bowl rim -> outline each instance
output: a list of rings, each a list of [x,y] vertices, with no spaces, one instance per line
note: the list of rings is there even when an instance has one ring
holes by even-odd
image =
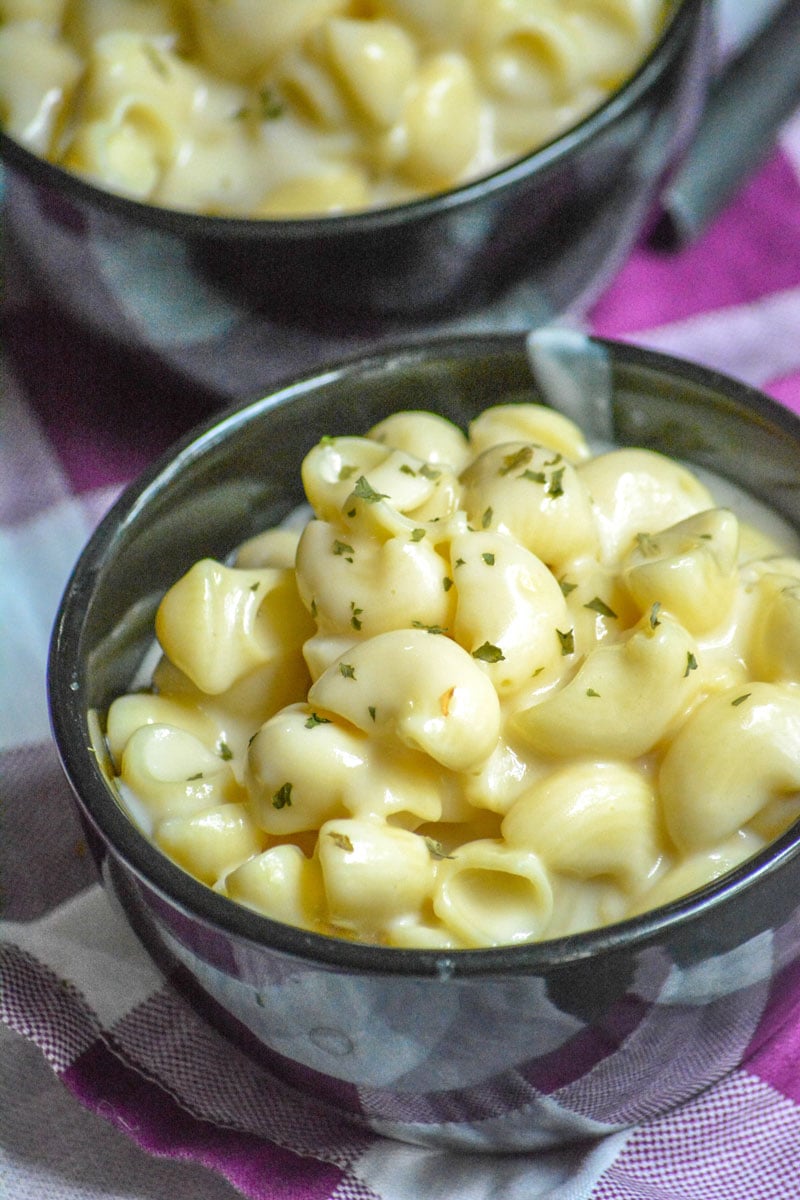
[[[94,582],[112,556],[117,538],[135,522],[151,495],[155,495],[190,463],[241,426],[266,418],[270,411],[324,385],[400,364],[423,363],[444,354],[463,360],[524,353],[526,333],[479,333],[428,337],[345,358],[275,385],[265,396],[228,405],[190,430],[125,488],[92,533],[75,564],[60,601],[49,644],[46,687],[51,729],[62,768],[79,806],[112,857],[122,862],[149,890],[186,915],[241,942],[333,969],[410,978],[509,976],[545,972],[575,964],[587,958],[641,947],[675,933],[732,900],[756,881],[775,872],[800,854],[800,821],[721,878],[667,904],[601,928],[541,941],[474,949],[392,948],[320,934],[278,922],[216,893],[166,857],[124,812],[104,777],[91,746],[79,675],[64,647],[79,642]],[[646,368],[669,377],[722,391],[727,399],[800,441],[800,416],[749,384],[689,360],[612,339],[594,337],[590,340],[608,351],[615,365]]]
[[[669,0],[670,8],[659,36],[633,73],[611,95],[572,126],[539,147],[454,188],[401,202],[354,212],[313,217],[276,219],[202,214],[186,209],[164,207],[117,193],[40,156],[20,143],[0,127],[0,159],[40,184],[89,207],[137,223],[199,239],[229,237],[235,240],[255,239],[266,233],[267,237],[291,241],[311,237],[323,238],[385,231],[415,218],[423,219],[476,203],[486,196],[513,186],[535,173],[546,173],[591,140],[597,132],[611,125],[645,93],[661,73],[661,61],[669,46],[695,16],[710,8],[711,0]]]

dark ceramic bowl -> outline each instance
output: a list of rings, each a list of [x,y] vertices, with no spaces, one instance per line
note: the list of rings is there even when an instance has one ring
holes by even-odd
[[[800,831],[797,827],[720,881],[670,905],[615,926],[540,944],[449,952],[378,947],[331,939],[279,924],[235,904],[197,882],[160,853],[126,818],[109,781],[107,757],[92,714],[127,688],[151,636],[155,608],[163,592],[200,556],[223,556],[246,537],[281,519],[300,502],[299,463],[320,435],[362,432],[394,410],[421,403],[463,425],[489,403],[538,399],[523,335],[439,341],[341,365],[296,383],[208,424],[126,491],[89,542],[66,589],[54,631],[49,668],[49,695],[55,739],[104,879],[152,955],[212,1020],[285,1079],[376,1130],[419,1143],[482,1149],[534,1149],[613,1130],[656,1116],[723,1077],[800,1010]],[[800,529],[800,420],[762,394],[696,366],[623,345],[591,341],[590,347],[610,369],[607,404],[599,404],[597,390],[573,416],[617,441],[665,451],[742,484]]]
[[[208,217],[176,212],[114,196],[42,160],[0,133],[0,151],[8,168],[8,237],[65,307],[107,332],[160,344],[183,337],[185,344],[224,334],[245,313],[260,312],[299,325],[345,321],[424,320],[489,304],[523,278],[532,280],[531,318],[558,316],[606,283],[639,233],[667,172],[689,139],[700,114],[707,76],[713,64],[710,0],[667,0],[668,17],[658,43],[632,78],[600,109],[545,147],[475,182],[428,199],[355,215],[279,221]]]

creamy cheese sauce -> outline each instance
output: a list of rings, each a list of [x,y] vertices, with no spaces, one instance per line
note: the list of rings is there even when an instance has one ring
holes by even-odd
[[[700,887],[755,853],[800,815],[800,541],[789,523],[731,483],[647,450],[591,448],[573,421],[536,404],[487,408],[465,433],[438,415],[396,413],[361,437],[324,438],[305,458],[301,472],[309,507],[240,548],[229,563],[201,560],[163,598],[155,621],[158,644],[135,682],[148,688],[116,699],[108,713],[106,734],[123,803],[134,822],[180,865],[217,891],[276,919],[332,935],[399,946],[475,947],[545,939],[617,921]]]

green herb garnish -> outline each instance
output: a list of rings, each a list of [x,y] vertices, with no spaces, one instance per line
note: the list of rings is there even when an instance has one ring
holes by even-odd
[[[600,598],[596,596],[582,607],[594,611],[600,615],[617,620],[617,614]]]
[[[354,495],[360,499],[368,503],[375,503],[383,499],[388,498],[388,494],[378,493],[369,483],[365,476],[361,475],[356,482],[354,490]]]
[[[574,640],[574,630],[562,631],[556,628],[556,633],[560,643],[562,656],[567,656],[573,653],[575,649]]]
[[[504,661],[505,657],[500,648],[486,641],[479,648],[472,652],[472,657],[478,660],[491,664]]]
[[[660,547],[658,542],[651,534],[641,532],[636,534],[636,540],[638,548],[641,554],[646,557],[656,557],[660,552]]]
[[[263,120],[273,120],[278,118],[286,111],[283,103],[269,87],[262,87],[256,94],[254,107],[246,105],[239,108],[235,114],[236,119],[244,120],[253,118]],[[332,444],[334,439],[327,434],[320,440],[320,444]]]
[[[154,71],[163,79],[169,78],[170,72],[168,63],[156,47],[150,43],[146,42],[142,44],[142,51],[149,61]]]
[[[284,105],[271,89],[265,86],[260,89],[257,95],[258,103],[258,114],[262,120],[273,120],[281,116],[284,111]]]
[[[552,498],[557,498],[564,494],[563,481],[563,476],[565,468],[562,466],[553,472],[550,479],[547,490],[547,494]]]
[[[499,471],[500,476],[505,476],[513,470],[529,462],[533,455],[533,449],[529,446],[525,446],[515,452],[504,457],[502,466]]]
[[[285,782],[274,794],[272,798],[272,805],[277,811],[286,807],[290,807],[292,803],[291,796],[293,785],[289,782]]]

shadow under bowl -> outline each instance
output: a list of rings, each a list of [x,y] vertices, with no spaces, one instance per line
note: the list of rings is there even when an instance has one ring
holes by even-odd
[[[208,1017],[289,1083],[380,1132],[417,1143],[487,1150],[531,1150],[607,1132],[654,1117],[717,1082],[800,1010],[800,833],[796,828],[720,881],[662,909],[611,927],[538,944],[465,951],[403,950],[340,941],[277,923],[230,902],[184,873],[133,826],[118,803],[95,714],[127,688],[152,637],[154,611],[165,590],[202,556],[224,557],[242,540],[284,518],[301,500],[300,461],[321,436],[362,432],[395,410],[423,406],[463,425],[494,402],[539,400],[525,336],[497,336],[441,340],[335,366],[213,420],[178,446],[125,492],[91,538],[66,589],[53,634],[47,686],[55,739],[102,875],[150,953]],[[660,450],[742,485],[800,530],[800,419],[760,393],[697,366],[621,344],[594,342],[608,358],[612,384],[603,418],[616,443]],[[597,418],[596,397],[587,400],[586,422]]]

